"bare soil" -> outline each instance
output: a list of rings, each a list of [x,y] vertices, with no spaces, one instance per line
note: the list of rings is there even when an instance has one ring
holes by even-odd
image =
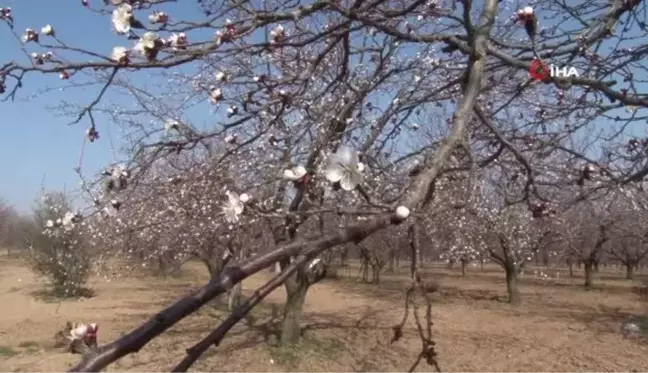
[[[641,283],[623,280],[623,272],[615,269],[601,270],[597,278],[599,288],[587,291],[582,288],[582,276],[570,279],[563,268],[560,281],[540,281],[527,272],[521,282],[523,304],[516,306],[507,305],[503,274],[494,267],[471,268],[466,277],[460,277],[458,271],[429,264],[428,277],[441,283],[441,291],[435,295],[434,319],[440,364],[443,371],[648,371],[648,346],[644,341],[627,339],[620,333],[621,323],[637,316],[646,315],[648,303],[633,293],[630,288]],[[315,286],[308,292],[304,320],[304,341],[298,348],[288,349],[276,347],[274,333],[281,314],[284,289],[276,290],[245,322],[238,325],[220,346],[213,348],[192,368],[197,371],[407,371],[421,349],[413,324],[409,324],[402,339],[391,345],[392,327],[402,318],[404,299],[403,291],[407,283],[407,268],[383,276],[380,285],[361,284],[356,279],[357,267],[343,268],[341,280],[328,280]],[[96,293],[95,297],[61,301],[43,296],[44,283],[33,276],[19,259],[0,256],[0,371],[64,371],[79,360],[79,356],[65,353],[52,347],[52,336],[65,321],[100,323],[99,344],[110,341],[131,330],[177,298],[206,281],[206,272],[198,263],[188,263],[179,278],[164,279],[145,275],[109,281],[98,278],[92,280],[90,286]],[[222,305],[210,305],[184,320],[140,351],[108,367],[108,371],[167,371],[182,359],[185,350],[213,329],[225,315]],[[270,275],[264,272],[244,282],[244,289],[249,293]],[[433,369],[423,363],[416,370],[429,371]]]

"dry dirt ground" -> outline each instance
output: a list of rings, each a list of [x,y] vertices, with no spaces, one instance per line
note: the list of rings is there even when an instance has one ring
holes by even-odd
[[[517,307],[506,305],[503,275],[493,267],[482,271],[473,267],[464,279],[455,272],[438,267],[429,269],[429,276],[439,280],[441,292],[434,295],[435,331],[441,368],[445,371],[648,371],[648,345],[639,341],[626,339],[619,332],[621,323],[635,316],[645,315],[647,303],[630,291],[632,284],[624,280],[618,270],[599,273],[600,288],[586,292],[580,286],[583,277],[542,284],[527,276],[521,283],[524,304]],[[272,333],[284,294],[283,289],[275,291],[247,322],[236,327],[221,346],[212,348],[192,369],[201,371],[406,371],[417,356],[421,345],[411,324],[401,340],[391,345],[392,327],[402,316],[406,268],[397,275],[384,275],[380,286],[357,283],[356,268],[343,270],[343,279],[317,284],[308,294],[304,320],[304,342],[296,349],[274,348]],[[92,298],[63,302],[37,296],[44,286],[17,259],[0,256],[0,371],[63,371],[78,361],[79,357],[52,349],[52,335],[65,320],[100,323],[100,343],[112,340],[135,327],[176,298],[205,281],[205,271],[197,264],[189,263],[179,278],[163,279],[146,275],[108,282],[95,278],[90,284],[97,294]],[[184,350],[218,324],[224,314],[217,306],[210,306],[189,317],[140,351],[108,367],[109,371],[167,371],[183,357]],[[244,282],[244,288],[250,291],[269,275],[265,273]],[[433,370],[423,363],[417,370],[428,371]]]

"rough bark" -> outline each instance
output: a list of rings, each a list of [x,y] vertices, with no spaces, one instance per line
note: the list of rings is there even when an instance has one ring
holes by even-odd
[[[635,265],[633,264],[627,264],[625,265],[626,269],[626,276],[625,278],[629,280],[633,280],[634,278],[634,271]]]
[[[511,264],[506,266],[505,270],[506,274],[506,278],[508,297],[508,302],[512,304],[521,304],[521,296],[518,288],[517,275],[517,271],[514,266]]]
[[[243,283],[239,282],[228,292],[228,309],[230,312],[237,308],[241,303],[242,297],[242,284]]]
[[[308,284],[305,279],[298,275],[294,275],[286,284],[287,296],[285,304],[284,315],[281,328],[281,335],[280,340],[281,344],[285,346],[298,344],[301,337],[301,318],[308,288]]]
[[[583,263],[584,264],[585,276],[585,281],[584,286],[587,288],[593,287],[594,262],[590,260],[588,260]]]
[[[378,264],[373,264],[372,267],[372,284],[379,284],[380,282],[380,278],[381,266]]]
[[[340,251],[340,264],[343,268],[344,267],[348,266],[348,249],[347,247],[343,247]]]

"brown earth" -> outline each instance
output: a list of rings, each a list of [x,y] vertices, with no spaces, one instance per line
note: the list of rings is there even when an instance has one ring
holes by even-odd
[[[442,371],[648,371],[648,345],[637,340],[625,339],[619,332],[622,322],[636,316],[645,315],[647,303],[631,292],[632,283],[623,279],[619,270],[602,271],[598,277],[599,288],[587,292],[581,287],[582,277],[566,278],[564,269],[560,281],[541,282],[528,275],[522,281],[523,304],[516,307],[506,304],[503,275],[493,267],[487,267],[485,272],[473,267],[464,279],[454,271],[432,265],[427,274],[440,282],[441,292],[434,295],[435,334]],[[325,281],[310,290],[307,297],[304,341],[298,348],[284,349],[274,346],[272,335],[285,293],[283,289],[275,291],[264,304],[253,311],[252,318],[237,326],[219,347],[212,348],[192,369],[199,371],[407,371],[419,352],[421,347],[412,323],[400,341],[390,345],[392,328],[402,316],[407,269],[403,268],[398,275],[384,275],[380,286],[357,283],[357,268],[344,269],[342,279]],[[19,259],[2,256],[0,260],[0,371],[63,371],[79,360],[79,356],[52,349],[52,336],[66,320],[100,323],[100,343],[110,341],[129,331],[176,298],[205,281],[206,271],[197,263],[189,263],[179,278],[165,279],[145,275],[111,281],[92,279],[90,286],[97,292],[95,297],[69,301],[60,301],[42,296],[43,283],[35,278]],[[184,320],[140,351],[108,367],[110,371],[167,371],[183,358],[184,350],[215,327],[223,317],[222,307],[210,306]],[[265,272],[244,282],[244,288],[250,291],[269,275]],[[428,371],[433,369],[423,363],[417,370]]]

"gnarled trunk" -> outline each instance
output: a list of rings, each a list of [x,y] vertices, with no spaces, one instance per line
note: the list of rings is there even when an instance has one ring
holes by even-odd
[[[570,277],[574,277],[573,260],[571,258],[567,258],[566,263],[568,267],[569,271],[569,275]]]
[[[309,286],[306,279],[294,274],[285,284],[287,294],[284,312],[284,317],[282,321],[280,343],[285,346],[297,344],[300,340],[301,336],[301,318],[308,288]]]
[[[340,251],[340,265],[341,267],[345,267],[348,266],[348,251],[349,251],[347,247],[343,247]]]
[[[517,270],[513,264],[507,264],[505,270],[506,274],[506,278],[508,297],[508,302],[512,304],[517,304],[521,303],[521,296],[518,288],[517,275]]]
[[[461,275],[463,278],[466,274],[467,260],[466,260],[462,258],[460,261],[461,265]]]
[[[374,284],[379,284],[380,282],[380,273],[382,269],[380,265],[376,263],[375,263],[373,264],[372,265],[372,279],[371,283]]]
[[[633,264],[626,264],[626,279],[630,280],[634,279],[634,271],[635,265]]]
[[[590,260],[586,260],[583,264],[584,264],[585,276],[585,280],[584,287],[589,288],[593,286],[593,284],[594,262]]]
[[[242,283],[240,282],[233,286],[233,287],[228,293],[228,309],[230,312],[237,308],[241,303],[242,297]]]

